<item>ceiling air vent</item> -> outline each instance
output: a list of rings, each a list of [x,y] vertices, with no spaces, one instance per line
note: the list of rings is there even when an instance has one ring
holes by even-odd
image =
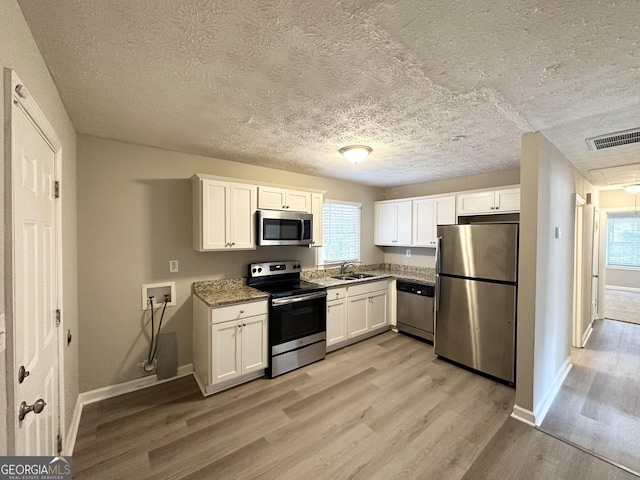
[[[593,137],[586,139],[590,149],[593,150],[599,150],[624,145],[636,143],[640,143],[640,128]]]

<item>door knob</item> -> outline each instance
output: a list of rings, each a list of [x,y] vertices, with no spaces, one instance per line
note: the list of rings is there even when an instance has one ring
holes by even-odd
[[[43,399],[39,399],[32,405],[27,405],[25,401],[20,404],[19,411],[19,421],[23,421],[25,417],[28,413],[32,411],[36,414],[40,414],[43,410],[46,404]]]
[[[30,371],[26,370],[24,366],[22,366],[19,368],[18,377],[19,384],[22,384],[25,378],[30,375]]]

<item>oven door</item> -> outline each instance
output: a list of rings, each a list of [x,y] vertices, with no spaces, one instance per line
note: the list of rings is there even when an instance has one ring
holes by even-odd
[[[310,245],[312,242],[313,218],[312,214],[293,212],[258,211],[259,225],[259,230],[258,243],[262,246],[285,245]]]
[[[299,348],[326,339],[326,291],[274,299],[272,300],[269,315],[269,337],[272,356],[295,348]]]

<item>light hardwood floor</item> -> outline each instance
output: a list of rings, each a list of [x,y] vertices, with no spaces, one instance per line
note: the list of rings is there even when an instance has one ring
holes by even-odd
[[[330,354],[327,359],[272,380],[261,379],[203,399],[191,376],[84,407],[73,460],[74,478],[197,479],[394,479],[399,478],[432,479],[626,479],[635,477],[509,417],[515,398],[515,390],[436,358],[432,346],[407,336],[389,332]]]
[[[640,473],[640,325],[610,320],[597,320],[594,324],[594,331],[584,349],[574,349],[573,359],[574,364],[540,428],[550,434],[573,443],[585,449]]]

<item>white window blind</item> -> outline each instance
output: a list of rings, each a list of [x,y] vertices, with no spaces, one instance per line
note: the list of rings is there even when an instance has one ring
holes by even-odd
[[[640,216],[621,216],[609,214],[607,220],[606,253],[606,260],[607,266],[618,267],[623,267],[640,268]]]
[[[360,214],[361,208],[360,204],[336,202],[327,199],[323,206],[323,246],[318,249],[318,265],[322,265],[334,263],[339,263],[347,261],[359,261],[360,255]]]

